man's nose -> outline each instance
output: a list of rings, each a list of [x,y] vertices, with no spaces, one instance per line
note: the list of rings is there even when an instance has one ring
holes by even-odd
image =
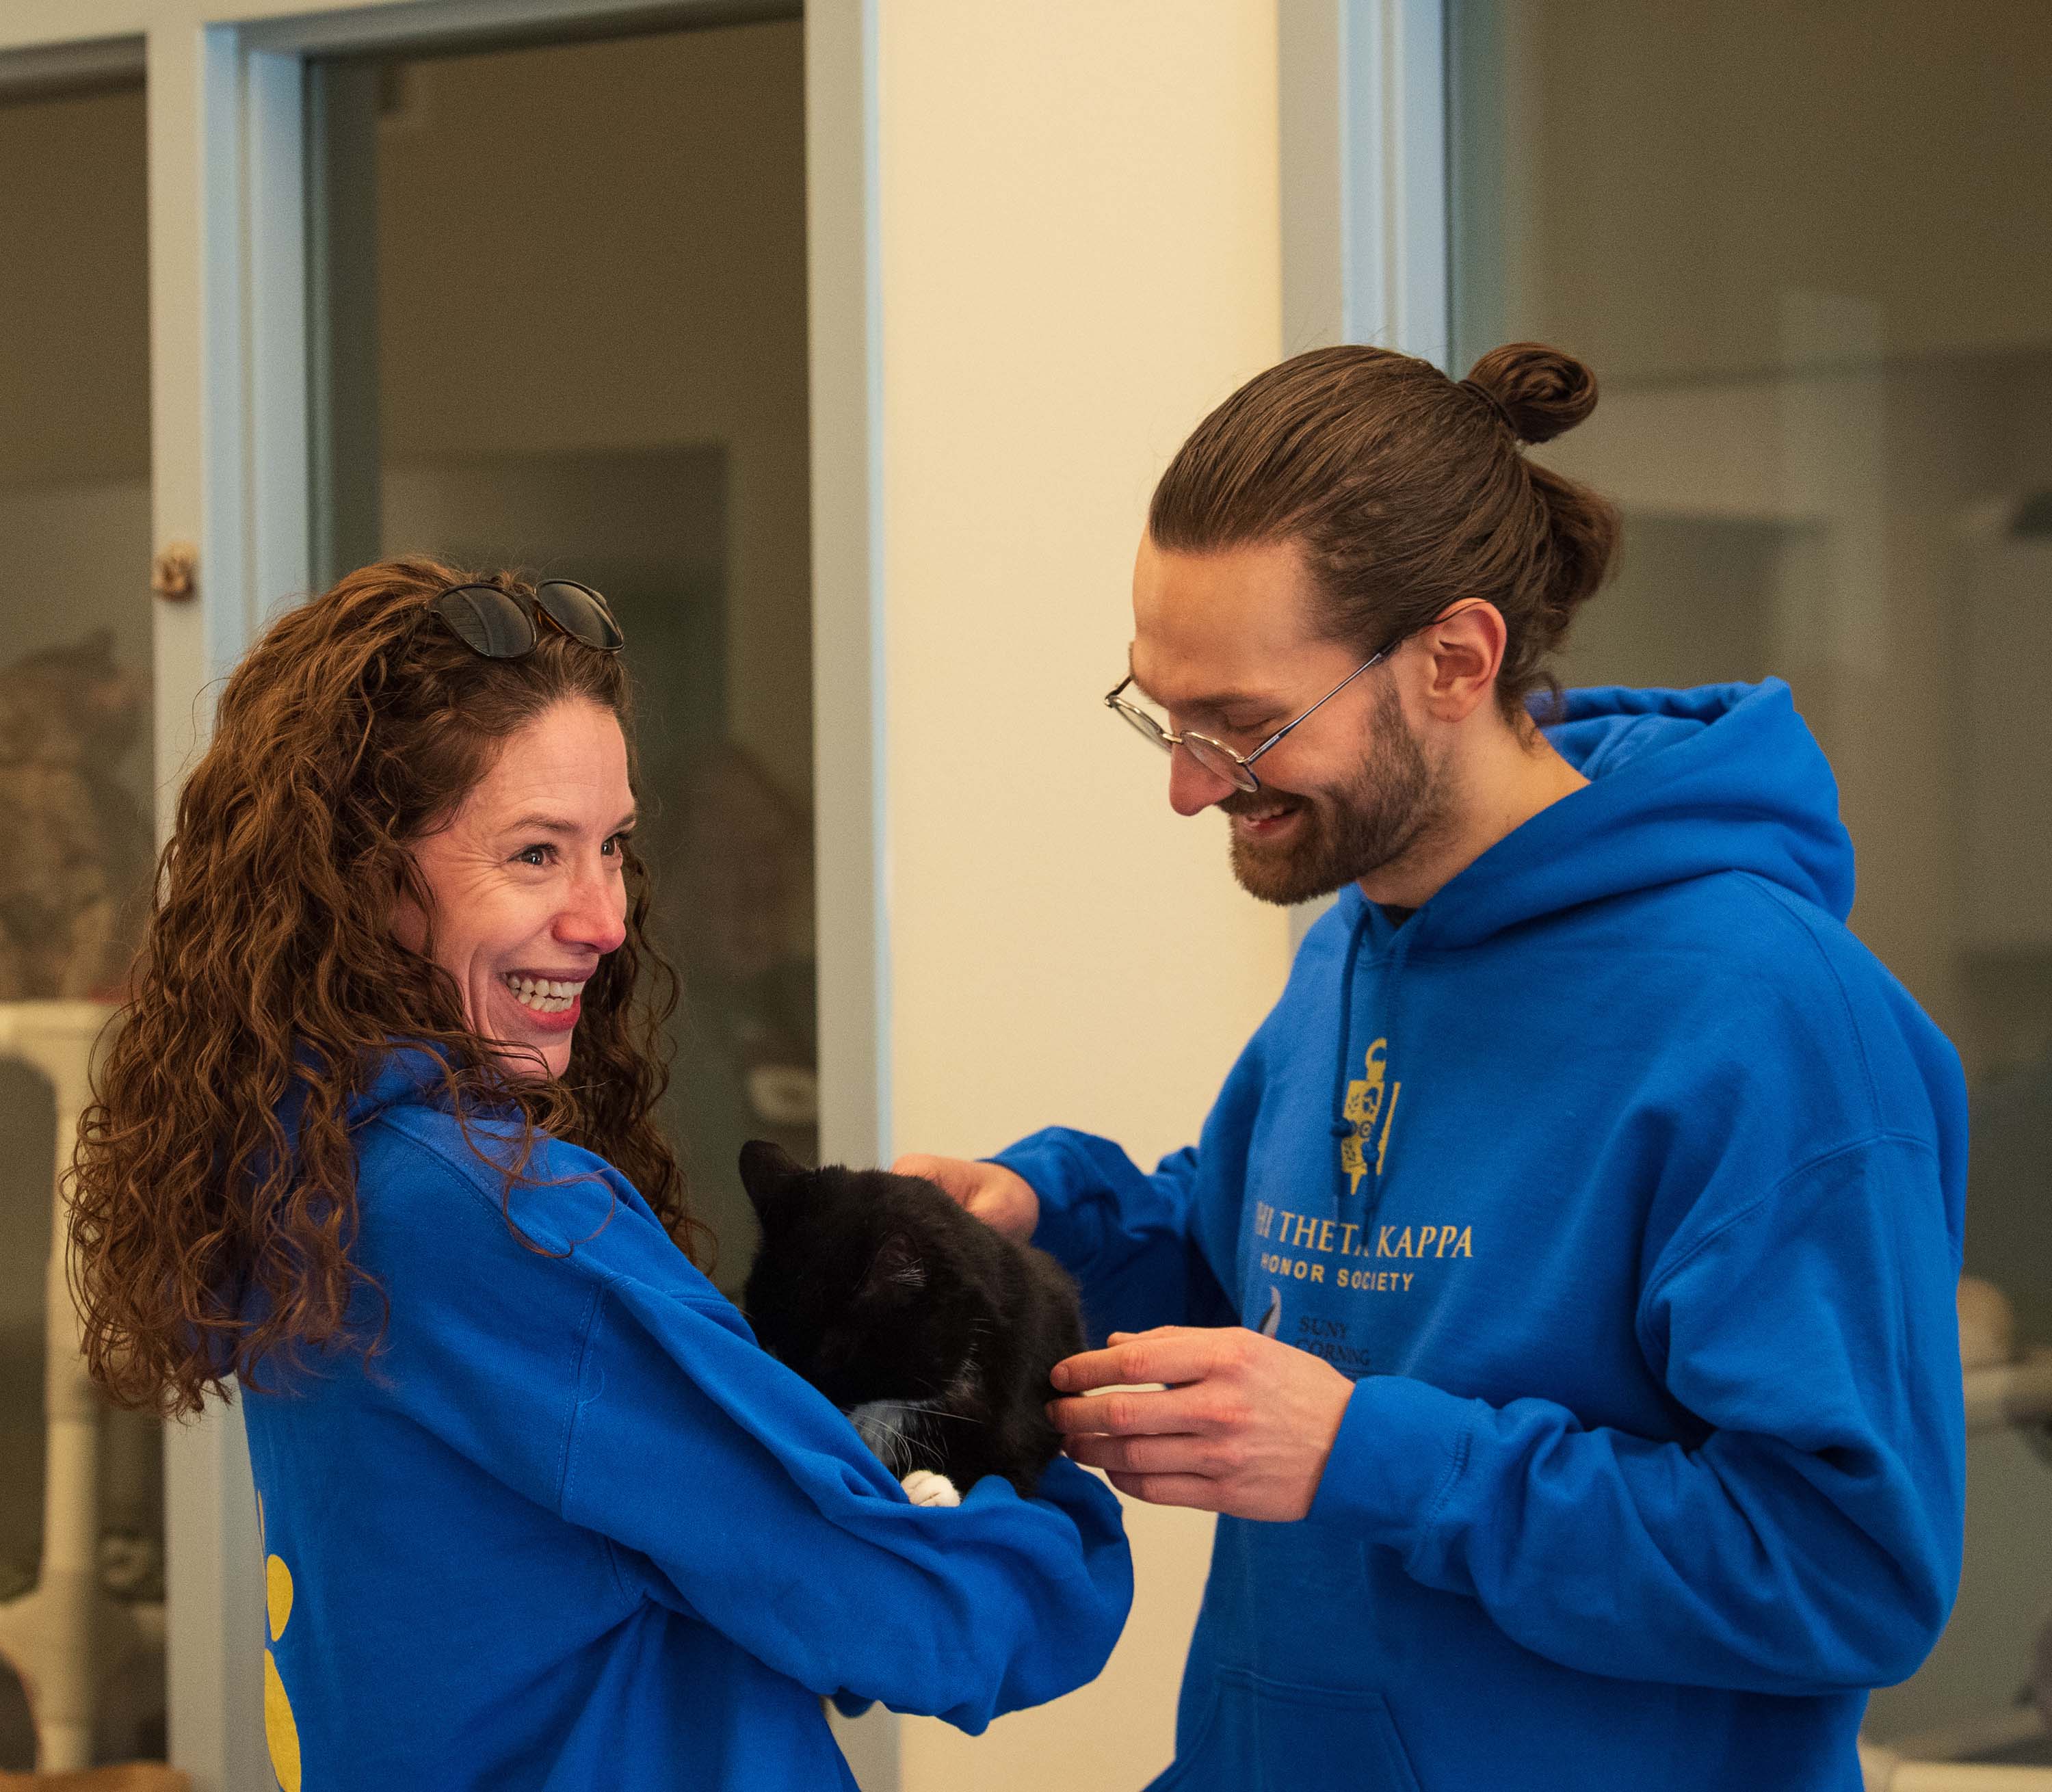
[[[1172,806],[1181,816],[1191,816],[1234,794],[1236,788],[1230,781],[1204,768],[1185,748],[1179,746],[1172,749],[1170,758],[1169,800]]]

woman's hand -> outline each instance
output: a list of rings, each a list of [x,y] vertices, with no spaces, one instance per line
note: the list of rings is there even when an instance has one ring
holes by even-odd
[[[1038,1223],[1040,1200],[1029,1184],[1012,1171],[994,1163],[912,1153],[897,1159],[891,1167],[894,1174],[922,1177],[936,1184],[963,1209],[1006,1236],[1022,1243],[1029,1240]]]

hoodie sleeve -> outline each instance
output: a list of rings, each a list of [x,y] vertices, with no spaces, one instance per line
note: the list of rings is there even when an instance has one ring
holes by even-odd
[[[731,1310],[622,1277],[607,1283],[586,1328],[559,1498],[561,1516],[613,1540],[620,1572],[642,1593],[716,1628],[770,1667],[821,1694],[879,1700],[895,1710],[936,1715],[973,1734],[1001,1712],[1052,1699],[1094,1678],[1109,1657],[1131,1602],[1131,1565],[1114,1497],[1069,1461],[1056,1461],[1030,1501],[995,1477],[980,1481],[957,1508],[916,1508],[829,1403],[755,1345]]]
[[[1091,1342],[1099,1346],[1112,1331],[1140,1331],[1161,1325],[1230,1324],[1236,1317],[1203,1255],[1196,1230],[1199,1148],[1189,1147],[1162,1159],[1151,1175],[1142,1171],[1117,1144],[1093,1134],[1051,1127],[1020,1141],[993,1159],[1023,1176],[1040,1199],[1041,1216],[1032,1242],[1055,1258],[1079,1281]]]
[[[1952,1296],[1958,1258],[1946,1227],[1938,1169],[1925,1144],[1884,1135],[1813,1162],[1658,1265],[1639,1305],[1641,1348],[1708,1434],[1693,1449],[1582,1424],[1565,1407],[1533,1399],[1496,1407],[1400,1376],[1370,1377],[1357,1385],[1310,1515],[1399,1551],[1410,1575],[1425,1585],[1474,1598],[1514,1640],[1556,1663],[1617,1677],[1797,1695],[1896,1683],[1916,1669],[1943,1628],[1958,1581],[1964,1504],[1964,1414]]]

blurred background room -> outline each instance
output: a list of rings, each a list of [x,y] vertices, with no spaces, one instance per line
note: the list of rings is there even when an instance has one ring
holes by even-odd
[[[1853,925],[1958,1044],[1973,1091],[1968,1555],[1954,1622],[1926,1668],[1870,1708],[1876,1786],[1903,1759],[1972,1763],[1918,1787],[1990,1788],[1996,1765],[2052,1767],[2052,13],[2018,0],[8,0],[0,18],[0,1784],[10,1772],[168,1756],[205,1792],[263,1792],[261,1551],[235,1413],[177,1429],[104,1409],[78,1375],[53,1199],[97,1034],[119,1001],[155,851],[221,677],[266,617],[355,565],[401,550],[585,580],[612,598],[632,647],[645,828],[665,946],[684,979],[667,1116],[735,1290],[754,1243],[733,1165],[745,1139],[858,1163],[911,1149],[981,1154],[1055,1120],[1116,1135],[1140,1158],[1183,1144],[1282,980],[1304,918],[1256,906],[1232,884],[1215,817],[1183,824],[1098,701],[1125,655],[1130,559],[1153,478],[1205,410],[1282,354],[1341,338],[1394,345],[1461,372],[1501,341],[1553,342],[1595,368],[1604,397],[1591,422],[1538,453],[1617,499],[1627,519],[1621,570],[1570,644],[1568,683],[1678,685],[1784,675],[1836,768],[1862,875]],[[1132,1792],[1163,1767],[1210,1534],[1200,1514],[1128,1504],[1141,1582],[1134,1625],[1098,1684],[969,1739],[932,1721],[875,1715],[844,1732],[865,1792]]]

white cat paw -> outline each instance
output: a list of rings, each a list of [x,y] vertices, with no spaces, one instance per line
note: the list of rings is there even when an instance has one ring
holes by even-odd
[[[927,1470],[918,1470],[902,1478],[901,1485],[914,1504],[923,1506],[953,1507],[961,1504],[961,1496],[952,1482],[945,1476]]]

